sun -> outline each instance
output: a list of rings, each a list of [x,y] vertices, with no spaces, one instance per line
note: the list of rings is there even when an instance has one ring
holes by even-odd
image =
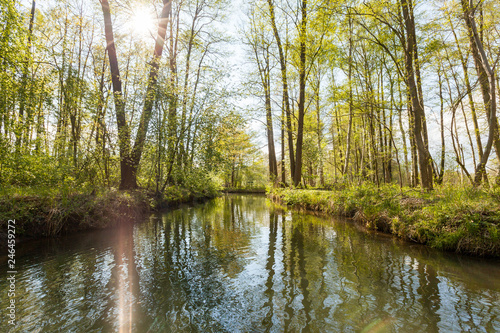
[[[155,33],[156,25],[156,19],[152,9],[148,8],[145,6],[138,6],[133,8],[129,23],[130,28],[132,33],[137,36],[143,38],[151,37]]]

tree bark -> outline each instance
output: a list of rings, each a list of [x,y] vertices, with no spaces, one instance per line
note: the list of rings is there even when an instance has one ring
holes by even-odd
[[[270,79],[269,72],[265,72],[265,79],[266,83],[265,87],[265,98],[266,120],[266,124],[268,144],[269,166],[269,172],[270,180],[276,185],[277,176],[278,174],[277,167],[277,163],[275,150],[274,139],[273,125],[271,104],[270,83]]]
[[[121,178],[120,189],[123,190],[134,188],[137,186],[136,181],[136,177],[133,172],[132,163],[130,156],[130,131],[126,121],[125,110],[125,102],[122,93],[122,84],[117,57],[113,31],[109,4],[107,0],[100,0],[104,16],[105,30],[105,36],[107,44],[107,51],[109,60],[111,75],[114,100],[118,132],[118,136],[120,155],[120,160]]]
[[[285,186],[286,182],[286,177],[285,156],[285,110],[284,103],[285,105],[284,98],[283,99],[282,111],[281,116],[281,180],[282,186]]]
[[[349,174],[349,168],[351,145],[352,130],[353,112],[353,105],[352,82],[352,53],[353,49],[352,32],[352,18],[349,11],[348,16],[349,14],[349,56],[348,73],[349,95],[349,112],[348,127],[346,149],[346,153],[344,166],[343,171],[344,169],[344,174]]]
[[[479,159],[481,159],[483,155],[483,150],[480,132],[477,117],[475,105],[473,98],[473,93],[469,77],[467,64],[462,52],[457,36],[450,17],[449,16],[450,25],[452,33],[453,33],[458,52],[462,66],[464,74],[464,78],[468,96],[472,119],[473,119],[475,137]],[[487,176],[485,173],[483,178]]]
[[[411,100],[412,110],[414,117],[414,130],[415,142],[417,147],[422,187],[427,190],[432,190],[433,186],[433,182],[431,168],[431,157],[426,146],[424,138],[423,127],[422,125],[425,118],[425,115],[423,107],[423,101],[420,100],[415,79],[415,75],[413,61],[415,57],[414,55],[417,51],[415,48],[415,27],[412,21],[410,12],[413,8],[411,5],[411,0],[401,0],[401,5],[403,13],[405,28],[407,36],[407,44],[405,48],[405,66],[410,96]]]
[[[483,155],[475,171],[474,180],[474,186],[480,186],[486,166],[493,143],[495,144],[497,156],[500,160],[500,140],[498,134],[498,122],[496,116],[496,86],[495,74],[490,65],[476,27],[472,0],[467,3],[466,0],[461,0],[465,20],[468,27],[469,35],[472,39],[471,44],[473,51],[474,58],[480,79],[488,122],[489,127],[488,138]],[[474,53],[474,47],[477,52],[477,54]]]
[[[149,122],[151,118],[153,105],[156,98],[156,92],[160,58],[161,58],[165,39],[168,19],[172,5],[172,0],[163,0],[163,7],[160,18],[155,46],[152,59],[150,63],[151,67],[148,80],[148,84],[146,90],[146,98],[140,120],[136,140],[132,152],[133,168],[134,174],[136,174],[142,154],[144,143],[148,129]]]
[[[324,178],[324,174],[323,155],[322,151],[323,131],[323,127],[321,121],[320,97],[321,73],[320,64],[318,61],[318,68],[317,79],[315,89],[316,114],[316,120],[317,126],[316,128],[318,152],[318,169],[320,184],[323,187],[325,183]]]
[[[179,31],[179,10],[176,14],[177,26],[174,39],[174,31],[173,27],[174,21],[172,13],[170,13],[169,45],[170,43],[169,52],[169,67],[170,71],[169,80],[169,90],[170,88],[168,105],[167,145],[168,149],[167,166],[168,171],[167,172],[166,181],[163,187],[164,189],[168,183],[173,183],[173,178],[172,176],[174,164],[177,154],[178,147],[177,128],[177,113],[178,97],[177,90],[178,92],[177,81],[177,49],[178,45],[177,43]]]
[[[26,102],[27,98],[26,93],[28,81],[28,71],[30,62],[31,54],[31,49],[34,20],[36,2],[33,0],[30,13],[28,32],[27,55],[25,61],[22,71],[22,75],[20,91],[19,121],[18,129],[15,131],[16,137],[16,152],[20,152],[19,151],[23,144],[23,140],[26,141],[28,136],[27,132],[26,134],[25,117],[24,112],[26,108]],[[29,114],[27,117],[29,121]]]
[[[279,56],[280,65],[283,90],[282,92],[285,110],[286,120],[286,126],[288,137],[288,144],[290,169],[292,180],[293,180],[295,173],[295,159],[292,128],[291,115],[288,86],[287,72],[286,61],[281,40],[276,24],[275,14],[274,9],[274,5],[272,0],[268,0],[269,9],[272,27],[274,35],[277,45]]]
[[[412,184],[411,182],[412,178],[409,171],[408,152],[407,146],[406,135],[403,125],[402,120],[402,104],[403,102],[401,90],[401,85],[399,81],[398,83],[399,101],[397,109],[398,111],[398,117],[399,127],[401,132],[403,144],[403,149],[404,161],[405,169],[407,180],[407,184]]]
[[[137,173],[142,153],[154,102],[156,98],[156,86],[159,67],[159,62],[162,54],[164,42],[166,34],[167,21],[171,8],[172,0],[163,0],[163,8],[161,14],[155,46],[151,63],[151,69],[149,74],[144,105],[140,120],[136,139],[132,151],[130,148],[130,131],[126,121],[125,112],[125,103],[122,93],[122,85],[117,58],[111,19],[110,8],[107,0],[100,0],[103,12],[105,24],[105,33],[111,73],[117,121],[121,164],[121,177],[120,190],[127,190],[137,188]]]
[[[441,72],[438,68],[438,79],[439,87],[440,109],[440,121],[441,143],[441,159],[439,172],[436,181],[437,184],[442,184],[444,176],[445,160],[445,147],[444,124],[444,105],[443,88],[443,84],[441,74]]]
[[[302,173],[302,157],[303,135],[304,124],[305,106],[305,99],[306,77],[305,69],[306,57],[306,38],[307,16],[307,0],[303,0],[301,7],[301,19],[299,35],[300,44],[299,49],[299,90],[298,113],[297,131],[295,171],[293,179],[294,181],[294,185],[297,186],[301,183]]]

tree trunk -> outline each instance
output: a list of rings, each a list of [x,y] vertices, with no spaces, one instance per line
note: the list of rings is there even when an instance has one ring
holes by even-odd
[[[177,107],[178,101],[177,90],[177,42],[179,30],[179,18],[177,14],[177,26],[176,35],[174,39],[173,16],[170,12],[170,22],[169,41],[170,45],[169,50],[169,67],[170,71],[169,80],[169,90],[170,88],[168,103],[169,112],[168,110],[167,141],[168,152],[167,163],[167,169],[168,169],[165,183],[162,190],[170,183],[173,183],[172,173],[173,173],[174,162],[176,158],[178,142],[177,133]]]
[[[413,61],[415,57],[414,55],[417,51],[415,48],[415,27],[411,19],[412,13],[409,12],[414,8],[411,5],[411,0],[401,0],[401,5],[403,13],[406,33],[408,37],[405,49],[405,66],[411,101],[415,124],[414,129],[415,142],[417,147],[422,187],[427,190],[432,190],[433,186],[431,167],[431,158],[425,143],[423,129],[423,122],[425,118],[425,115],[423,107],[423,101],[420,100],[414,73]]]
[[[324,177],[323,155],[322,150],[323,128],[321,123],[320,100],[320,88],[321,76],[318,74],[316,97],[317,127],[317,138],[318,152],[319,154],[318,169],[320,180],[320,185],[323,187],[325,183]]]
[[[153,57],[150,64],[151,68],[148,80],[144,105],[140,120],[136,139],[132,150],[130,150],[130,131],[127,124],[125,114],[125,102],[122,95],[122,86],[116,53],[109,4],[107,0],[101,0],[101,4],[103,12],[105,24],[105,33],[111,73],[117,121],[121,164],[121,177],[120,190],[127,190],[137,188],[137,172],[140,161],[155,98],[156,98],[156,85],[159,67],[159,62],[162,52],[166,33],[167,21],[171,8],[171,0],[164,0],[158,30]]]
[[[125,102],[122,93],[122,85],[116,52],[109,4],[107,0],[101,0],[101,4],[103,12],[105,25],[105,34],[107,45],[107,51],[109,60],[111,75],[115,108],[118,131],[118,135],[120,154],[120,158],[121,178],[120,189],[124,190],[137,187],[136,180],[136,176],[133,171],[132,165],[132,161],[130,157],[130,132],[125,115]]]
[[[33,0],[32,3],[28,31],[27,55],[25,61],[22,72],[22,76],[20,90],[19,122],[18,128],[15,132],[16,136],[16,152],[20,152],[19,151],[23,144],[23,140],[27,140],[27,136],[24,119],[24,113],[26,106],[26,102],[27,98],[26,93],[28,81],[28,71],[30,62],[31,54],[31,40],[33,32],[34,19],[36,2]],[[29,119],[29,115],[25,117]]]
[[[168,19],[172,5],[172,0],[163,0],[163,7],[160,18],[155,46],[152,59],[150,63],[151,67],[148,80],[148,84],[146,90],[146,97],[140,120],[136,140],[132,152],[133,168],[134,174],[136,174],[142,154],[144,143],[148,129],[149,122],[151,117],[153,105],[156,98],[156,92],[160,58],[161,58],[165,39]]]
[[[444,100],[442,86],[443,84],[441,76],[441,72],[442,71],[438,70],[439,95],[440,101],[440,121],[441,143],[441,160],[439,172],[436,181],[437,184],[442,184],[444,176],[445,160],[445,148],[444,125]]]
[[[279,56],[280,65],[282,82],[283,88],[283,97],[285,109],[286,119],[286,124],[288,136],[288,142],[290,170],[291,174],[292,180],[294,179],[295,171],[295,163],[294,149],[292,128],[291,115],[288,87],[287,74],[286,60],[278,30],[276,24],[275,14],[274,9],[274,5],[272,0],[268,0],[270,15],[271,23],[274,35],[277,45]]]
[[[471,113],[472,118],[473,120],[476,143],[479,158],[481,161],[483,154],[483,150],[480,132],[477,117],[475,105],[473,98],[473,91],[469,79],[467,63],[464,57],[454,28],[452,22],[451,17],[449,17],[450,24],[452,32],[453,33],[458,52],[462,66],[464,74],[464,79],[467,91]],[[486,177],[486,173],[483,176],[484,179]],[[475,44],[474,47],[475,50]]]
[[[266,123],[266,131],[268,143],[269,169],[269,176],[271,181],[276,185],[277,177],[278,173],[277,168],[277,164],[274,141],[273,122],[272,118],[271,97],[270,84],[271,86],[270,77],[269,50],[268,48],[267,51],[264,55],[265,59],[265,66],[262,74],[265,96]]]
[[[403,99],[402,101],[401,85],[399,81],[398,83],[399,101],[397,111],[398,109],[398,117],[399,127],[401,132],[403,144],[403,150],[405,169],[407,180],[407,184],[408,184],[412,185],[411,180],[412,182],[412,178],[409,171],[408,152],[406,138],[406,134],[403,126],[402,119],[402,105]],[[412,150],[412,154],[413,156],[413,152]]]
[[[353,105],[352,82],[352,53],[353,49],[352,32],[352,18],[349,12],[349,56],[348,73],[349,95],[349,112],[348,127],[346,149],[346,153],[344,167],[344,174],[349,175],[349,163],[351,147],[352,128],[353,112]]]
[[[299,91],[298,114],[297,132],[296,151],[296,161],[294,177],[293,178],[295,187],[301,183],[302,173],[302,157],[303,135],[305,108],[305,99],[306,77],[305,69],[306,57],[306,37],[307,15],[307,0],[302,0],[301,13],[302,14],[299,35],[300,44],[299,65]]]
[[[286,182],[286,178],[285,157],[285,115],[284,98],[283,101],[281,119],[281,180],[282,186],[285,186]]]
[[[496,82],[494,72],[491,68],[475,24],[473,5],[472,0],[467,3],[466,0],[461,0],[465,20],[468,27],[469,36],[471,40],[471,47],[473,51],[473,55],[476,65],[482,90],[485,107],[487,114],[489,128],[488,139],[483,155],[475,171],[474,180],[474,185],[479,186],[486,171],[486,166],[493,143],[495,144],[497,155],[500,161],[500,140],[498,134],[498,122],[496,118],[496,90],[495,86]]]

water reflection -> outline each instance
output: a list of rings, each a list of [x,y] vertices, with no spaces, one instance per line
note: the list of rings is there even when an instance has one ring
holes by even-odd
[[[482,260],[435,252],[424,247],[400,242],[390,237],[359,232],[350,222],[337,221],[296,212],[284,212],[268,203],[263,196],[231,195],[194,207],[188,207],[153,216],[143,223],[114,230],[97,232],[51,241],[38,242],[33,250],[27,245],[19,245],[17,284],[17,325],[11,332],[54,332],[58,331],[95,332],[347,332],[420,331],[431,332],[468,331],[491,332],[500,331],[500,265],[498,261]],[[0,284],[0,304],[8,304],[6,270],[2,270]],[[0,325],[8,328],[6,312],[2,310]]]

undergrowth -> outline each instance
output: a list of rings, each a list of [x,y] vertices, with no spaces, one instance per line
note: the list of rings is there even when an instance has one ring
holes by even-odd
[[[329,191],[317,190],[296,190],[276,188],[267,191],[270,198],[281,203],[309,210],[320,211],[329,214],[347,216],[371,229],[394,234],[401,238],[428,245],[439,249],[483,256],[500,256],[500,188],[485,190],[466,187],[462,188],[443,186],[429,193],[410,188],[402,188],[389,185],[378,187],[374,185],[366,184],[361,186]]]
[[[139,220],[149,211],[168,207],[183,203],[214,197],[218,195],[218,187],[208,182],[204,184],[194,184],[188,188],[182,188],[174,186],[166,187],[163,193],[159,194],[146,190],[126,191],[104,188],[99,189],[83,187],[62,186],[57,188],[45,186],[31,187],[4,187],[0,189],[0,240],[4,241],[6,237],[6,225],[8,220],[16,219],[16,233],[21,239],[26,238],[52,237],[61,234],[90,229],[99,229],[111,227],[124,223],[131,223]]]
[[[0,223],[2,232],[7,229],[3,227],[9,219],[16,219],[16,234],[21,237],[33,238],[55,236],[59,234],[89,229],[99,229],[113,226],[120,223],[129,222],[141,217],[150,208],[148,199],[141,191],[129,192],[122,192],[113,190],[100,193],[74,193],[62,195],[52,193],[30,194],[21,194],[5,195],[0,197]]]

